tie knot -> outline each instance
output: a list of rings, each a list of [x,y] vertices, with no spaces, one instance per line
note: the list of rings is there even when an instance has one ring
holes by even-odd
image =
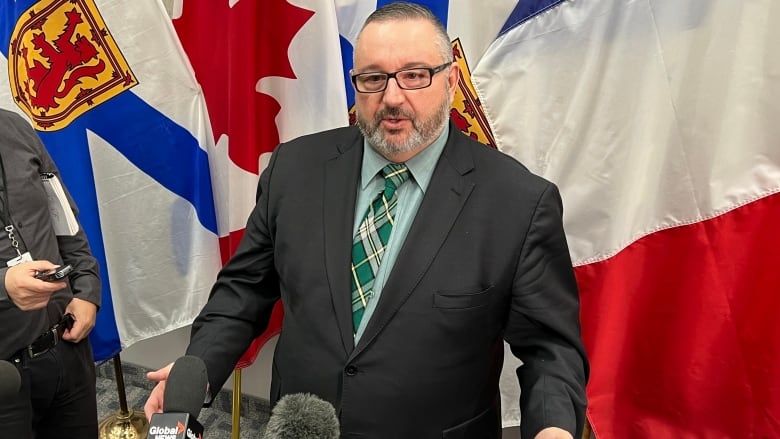
[[[389,190],[391,194],[404,182],[410,177],[410,173],[406,165],[402,163],[400,164],[391,163],[385,166],[381,171],[385,179],[385,193]]]

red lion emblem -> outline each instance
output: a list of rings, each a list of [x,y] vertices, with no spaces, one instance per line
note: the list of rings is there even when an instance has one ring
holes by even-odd
[[[65,128],[82,114],[139,84],[106,25],[94,0],[38,0],[24,13],[20,15],[11,36],[8,63],[9,78],[15,102],[30,118],[38,128],[53,131]]]
[[[66,13],[67,19],[64,31],[51,43],[46,39],[46,35],[42,32],[35,33],[32,39],[33,45],[49,63],[48,69],[43,63],[36,59],[31,66],[27,59],[27,48],[23,49],[23,55],[26,61],[28,76],[33,82],[33,93],[30,93],[29,82],[26,86],[27,93],[31,96],[30,101],[32,105],[45,111],[59,107],[57,100],[66,97],[75,86],[81,84],[80,78],[87,77],[97,79],[97,75],[105,70],[105,62],[99,58],[97,49],[86,37],[75,32],[76,26],[83,22],[82,15],[74,9]],[[94,58],[96,62],[89,64]]]

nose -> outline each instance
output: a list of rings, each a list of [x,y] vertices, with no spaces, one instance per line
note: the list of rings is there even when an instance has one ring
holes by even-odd
[[[394,77],[392,78],[388,78],[388,82],[386,88],[383,93],[383,100],[387,105],[392,107],[397,106],[405,100],[404,90],[399,87],[397,82]]]

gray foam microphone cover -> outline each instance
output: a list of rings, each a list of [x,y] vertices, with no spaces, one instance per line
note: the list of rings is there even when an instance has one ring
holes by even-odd
[[[282,396],[273,409],[266,428],[264,439],[339,439],[340,429],[338,418],[334,407],[328,402],[312,394],[306,393],[294,393]]]

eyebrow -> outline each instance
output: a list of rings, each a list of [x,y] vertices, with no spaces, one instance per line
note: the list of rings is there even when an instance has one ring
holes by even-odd
[[[353,69],[354,74],[369,73],[387,73],[387,70],[382,70],[377,64],[371,64],[361,69]],[[394,71],[402,70],[418,68],[428,68],[432,67],[427,64],[429,63],[417,62],[403,64],[401,68]]]

